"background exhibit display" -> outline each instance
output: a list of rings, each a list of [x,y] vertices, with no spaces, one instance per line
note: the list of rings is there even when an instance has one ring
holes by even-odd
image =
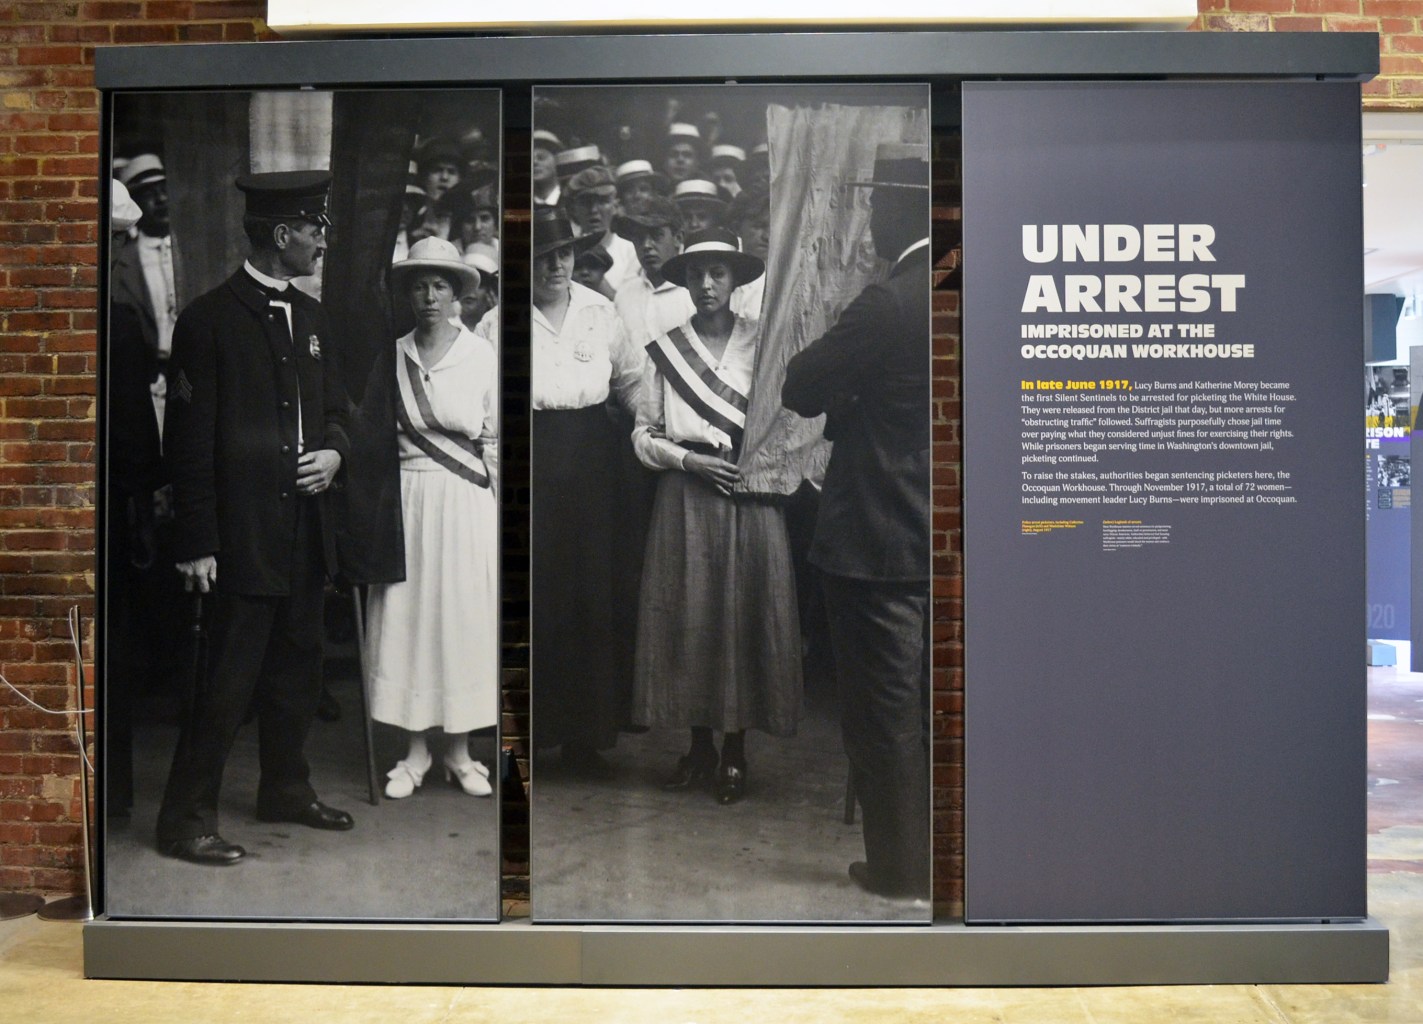
[[[105,906],[111,917],[497,920],[499,915],[498,714],[498,332],[500,97],[494,90],[129,93],[115,98],[108,140],[116,182],[107,313],[105,440]]]
[[[1293,920],[1355,918],[1364,915],[1364,688],[1356,622],[1363,600],[1357,435],[1339,428],[1356,416],[1360,330],[1359,91],[1339,84],[1079,84],[964,86],[966,683],[966,912],[971,921]]]

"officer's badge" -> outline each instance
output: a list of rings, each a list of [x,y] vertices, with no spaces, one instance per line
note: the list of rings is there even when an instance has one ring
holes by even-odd
[[[309,352],[312,358],[319,361],[321,358],[321,349],[319,339],[317,335],[313,334],[308,338]]]

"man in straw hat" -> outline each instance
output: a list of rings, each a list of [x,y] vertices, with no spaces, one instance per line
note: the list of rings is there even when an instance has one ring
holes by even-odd
[[[556,158],[558,153],[564,149],[562,142],[554,133],[543,129],[535,129],[532,134],[531,182],[534,206],[557,206],[560,199],[560,186]]]
[[[178,743],[157,823],[158,848],[166,855],[209,866],[237,863],[246,852],[218,834],[218,797],[226,761],[238,728],[255,696],[259,727],[260,777],[256,805],[257,819],[329,830],[351,829],[352,817],[317,800],[303,748],[318,701],[323,653],[322,594],[335,549],[322,504],[349,450],[347,407],[327,318],[319,303],[291,286],[291,279],[311,275],[325,250],[326,206],[331,175],[323,170],[240,175],[234,184],[245,194],[244,229],[251,245],[248,260],[227,281],[184,308],[175,330],[164,446],[174,492],[174,555],[186,589],[209,595],[210,666],[195,709]]]
[[[684,122],[676,122],[669,125],[663,144],[663,170],[668,178],[674,183],[698,176],[705,148],[701,133],[696,125]]]
[[[876,253],[894,262],[888,278],[860,294],[829,331],[789,361],[782,394],[784,405],[805,417],[826,414],[825,436],[834,442],[809,558],[821,571],[842,703],[844,740],[864,818],[865,861],[850,864],[849,875],[863,889],[882,896],[928,898],[931,880],[929,798],[930,448],[930,337],[929,164],[926,145],[882,144],[877,148],[873,179],[853,185],[872,189],[870,231]]]
[[[111,269],[111,304],[115,307],[128,307],[136,316],[155,361],[153,399],[161,423],[165,388],[162,375],[171,349],[172,335],[178,313],[166,172],[162,161],[156,154],[144,153],[134,157],[125,164],[118,178],[142,214],[136,222],[137,238],[120,251]]]

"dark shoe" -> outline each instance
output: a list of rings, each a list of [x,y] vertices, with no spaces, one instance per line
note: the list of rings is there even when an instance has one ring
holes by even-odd
[[[341,707],[337,700],[325,686],[322,686],[315,714],[323,722],[335,722],[341,719]]]
[[[680,791],[710,786],[716,775],[716,759],[708,760],[694,757],[689,754],[681,757],[673,771],[662,784],[661,788],[666,791]]]
[[[740,801],[744,795],[746,783],[746,764],[727,763],[724,759],[717,772],[715,791],[716,800],[719,804],[726,805]]]
[[[241,846],[229,843],[216,834],[210,834],[178,840],[160,845],[160,853],[166,856],[184,860],[192,863],[218,866],[234,864],[245,858],[246,852]]]
[[[874,879],[867,862],[851,862],[848,871],[850,878],[863,890],[874,895],[892,899],[928,899],[928,893],[909,886],[902,887],[882,884]]]
[[[613,779],[616,773],[613,765],[594,749],[587,746],[564,744],[561,759],[562,766],[573,775],[587,779],[605,781]]]
[[[354,821],[349,813],[332,808],[317,800],[294,812],[282,813],[273,813],[259,808],[257,814],[258,820],[264,822],[294,823],[321,830],[342,831],[353,829]]]

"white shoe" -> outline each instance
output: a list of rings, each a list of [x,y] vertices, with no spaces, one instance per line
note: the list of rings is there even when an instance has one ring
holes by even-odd
[[[408,798],[422,783],[425,775],[432,765],[432,758],[427,750],[423,766],[417,766],[408,759],[401,759],[388,774],[388,781],[384,791],[386,797],[393,799]]]
[[[491,795],[492,788],[488,778],[488,770],[480,761],[472,761],[462,764],[454,764],[447,758],[443,762],[447,781],[455,781],[467,795],[483,797]]]

